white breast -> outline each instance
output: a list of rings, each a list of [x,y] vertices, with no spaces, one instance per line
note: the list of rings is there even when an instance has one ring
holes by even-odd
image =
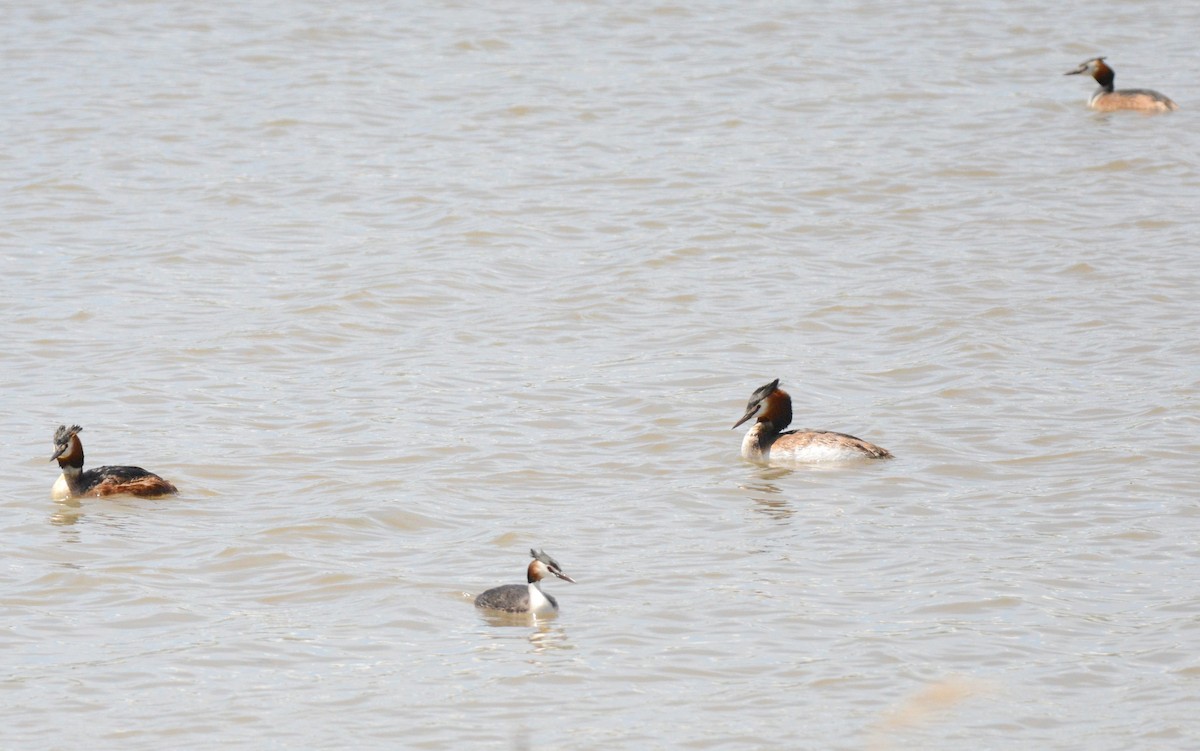
[[[547,598],[538,585],[533,582],[528,585],[530,604],[530,612],[536,615],[543,615],[553,613],[557,610],[554,604]]]
[[[60,475],[52,487],[51,496],[52,500],[63,500],[70,497],[70,490],[65,475]]]
[[[741,453],[744,458],[754,461],[762,462],[765,459],[759,449],[760,435],[763,429],[763,423],[755,423],[746,433],[743,439],[741,447]]]

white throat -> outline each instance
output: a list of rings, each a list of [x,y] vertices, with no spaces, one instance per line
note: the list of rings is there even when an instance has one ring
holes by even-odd
[[[741,452],[742,456],[753,461],[766,461],[769,453],[769,446],[766,452],[760,449],[761,436],[767,423],[761,422],[756,422],[747,432],[744,437],[741,448]]]
[[[533,582],[528,584],[529,600],[529,604],[530,612],[536,615],[553,613],[556,612],[556,607],[547,597],[542,591],[540,587],[540,582]]]

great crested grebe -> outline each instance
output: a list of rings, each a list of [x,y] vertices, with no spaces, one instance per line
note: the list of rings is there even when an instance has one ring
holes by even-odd
[[[476,607],[512,613],[527,613],[535,615],[544,615],[557,612],[558,606],[556,599],[541,590],[540,581],[551,574],[569,582],[576,582],[572,578],[563,573],[558,563],[543,551],[531,549],[530,554],[533,559],[527,567],[527,585],[514,584],[504,585],[489,589],[477,596],[475,603]]]
[[[1114,71],[1104,61],[1105,57],[1096,57],[1083,62],[1075,69],[1068,71],[1063,75],[1072,75],[1089,73],[1100,86],[1088,101],[1089,107],[1101,111],[1132,110],[1147,112],[1164,112],[1178,110],[1178,105],[1168,97],[1156,91],[1145,89],[1132,89],[1114,90]]]
[[[892,454],[884,448],[847,434],[829,431],[802,430],[782,432],[792,421],[791,397],[778,387],[779,379],[775,380],[755,390],[748,401],[745,414],[733,425],[734,429],[757,415],[757,420],[744,437],[741,450],[742,456],[756,462],[777,464],[842,461],[858,459],[872,459],[891,458]]]
[[[176,487],[165,479],[139,467],[127,466],[104,466],[83,472],[84,452],[78,434],[82,429],[78,424],[68,428],[64,425],[58,428],[54,437],[55,451],[50,461],[57,459],[62,473],[52,487],[51,495],[54,500],[83,496],[104,496],[122,494],[149,497],[178,493]]]

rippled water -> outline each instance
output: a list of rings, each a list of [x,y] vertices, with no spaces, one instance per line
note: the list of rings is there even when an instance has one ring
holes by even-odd
[[[2,227],[4,540],[0,746],[7,748],[475,748],[1182,749],[1200,746],[1195,460],[1200,443],[1198,96],[1189,70],[1200,9],[1174,4],[779,4],[218,4],[65,2],[3,9]],[[740,461],[734,423],[752,389],[777,376],[796,398],[797,426],[846,430],[890,448],[896,460],[857,466],[769,470]],[[49,501],[53,428],[80,422],[90,464],[139,463],[177,482],[178,499]],[[475,592],[521,578],[530,546],[545,547],[579,583],[551,582],[563,612],[534,626],[486,619],[469,604]],[[1160,88],[1183,107],[1171,116],[1093,115],[1084,106],[1092,85],[1061,73],[1094,54],[1107,54],[1121,85]]]

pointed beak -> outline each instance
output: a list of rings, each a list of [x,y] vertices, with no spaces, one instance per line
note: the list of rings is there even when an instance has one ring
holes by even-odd
[[[1083,64],[1073,70],[1068,71],[1063,75],[1070,75],[1081,74],[1087,71],[1088,69],[1086,64]]]
[[[758,404],[753,407],[749,408],[745,414],[730,428],[735,429],[757,414],[760,408]]]
[[[559,571],[552,571],[557,577],[572,583],[576,583],[574,579],[563,573]]]
[[[49,461],[53,461],[63,454],[67,450],[68,446],[64,445],[57,448],[57,449],[50,459]]]

